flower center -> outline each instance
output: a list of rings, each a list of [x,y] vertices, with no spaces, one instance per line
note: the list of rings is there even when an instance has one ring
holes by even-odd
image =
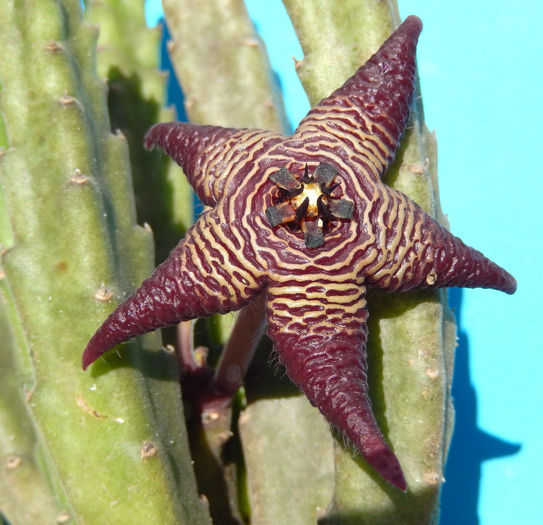
[[[278,171],[271,174],[269,178],[277,185],[283,194],[284,200],[277,205],[269,207],[264,211],[271,226],[275,227],[281,224],[292,223],[298,224],[304,233],[304,240],[307,248],[318,248],[324,244],[324,236],[323,229],[325,221],[336,219],[348,219],[352,218],[354,203],[350,200],[334,198],[330,195],[339,184],[335,182],[337,171],[332,165],[325,163],[319,163],[312,176],[308,176],[308,169],[307,164],[301,181],[284,167]]]
[[[313,183],[303,184],[303,191],[299,194],[291,198],[290,202],[294,209],[297,209],[304,204],[304,200],[308,199],[307,204],[306,217],[311,218],[317,217],[319,215],[318,206],[319,200],[321,197],[325,200],[325,194],[321,191],[320,186],[314,182]]]

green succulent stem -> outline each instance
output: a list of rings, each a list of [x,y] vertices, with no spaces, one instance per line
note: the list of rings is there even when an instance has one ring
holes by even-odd
[[[254,29],[242,0],[228,0],[220,2],[200,2],[196,0],[164,0],[163,5],[172,40],[168,45],[170,56],[184,94],[186,110],[191,122],[199,124],[210,124],[231,127],[252,127],[281,131],[285,129],[286,119],[278,91],[270,81],[270,70],[264,47]]]
[[[336,440],[335,445],[336,470],[334,495],[326,523],[437,523],[443,468],[451,430],[451,412],[449,403],[455,336],[454,322],[447,306],[446,291],[406,293],[395,297],[376,293],[369,300],[370,310],[368,350],[370,391],[377,419],[402,463],[409,489],[406,495],[396,492],[368,471],[365,466]],[[325,0],[304,3],[283,0],[304,50],[304,59],[297,63],[297,70],[311,103],[317,102],[342,83],[375,52],[400,21],[396,2],[354,1],[336,2]],[[438,220],[445,221],[439,206],[437,183],[437,161],[435,139],[425,127],[421,100],[418,92],[415,96],[410,122],[395,161],[385,176],[386,182],[408,195]]]
[[[18,348],[23,342],[22,334],[14,334],[17,327],[10,296],[5,276],[0,279],[0,332],[2,336],[0,345],[0,515],[9,516],[12,523],[31,524],[46,520],[52,523],[63,513],[63,503],[51,485],[52,481],[46,470],[42,469],[44,453],[41,442],[34,427],[25,396],[22,368],[17,366],[14,358],[21,353]],[[32,498],[27,497],[32,493]]]
[[[270,80],[270,69],[263,45],[254,30],[242,0],[228,0],[224,2],[199,2],[195,0],[165,0],[163,4],[172,40],[168,44],[168,50],[185,98],[186,112],[192,122],[225,126],[266,128],[282,131],[286,128],[286,118],[278,92]],[[243,498],[243,487],[240,494],[240,465],[224,462],[224,449],[234,445],[230,437],[232,426],[232,405],[210,407],[201,421],[191,421],[192,446],[200,488],[211,502],[212,517],[220,523],[226,515],[239,520],[246,511],[238,509],[238,501]],[[233,332],[235,343],[225,346],[226,354],[222,356],[217,377],[222,384],[224,377],[223,371],[232,367],[246,370],[248,363],[247,351],[239,351],[239,342],[248,340],[243,335],[243,326],[236,322],[236,315],[215,316],[207,326],[214,334],[214,341],[223,346]]]
[[[0,179],[4,203],[1,239],[6,249],[2,255],[2,299],[7,305],[16,343],[1,352],[10,353],[22,372],[15,385],[2,382],[0,388],[15,390],[32,422],[28,436],[43,453],[31,460],[46,472],[52,490],[45,494],[50,514],[61,508],[63,523],[205,523],[207,510],[197,495],[185,434],[175,357],[164,351],[156,334],[132,343],[86,374],[81,370],[80,355],[89,336],[118,302],[134,289],[153,268],[152,235],[136,224],[127,142],[120,133],[111,134],[104,83],[96,76],[96,29],[82,22],[80,3],[76,0],[49,2],[18,2],[7,0],[0,5],[0,42],[5,55],[0,63],[2,90],[0,110],[5,127],[7,142],[0,157]],[[31,523],[10,514],[2,509],[10,523]],[[7,418],[18,405],[3,406]]]
[[[131,171],[135,194],[138,223],[148,225],[155,235],[156,263],[162,262],[193,222],[193,192],[181,169],[170,159],[157,151],[149,152],[142,147],[144,134],[154,124],[159,121],[176,120],[175,109],[166,107],[165,94],[166,75],[160,71],[159,52],[162,33],[161,27],[147,28],[144,17],[144,0],[133,1],[119,0],[86,1],[85,19],[99,27],[97,62],[98,75],[108,84],[108,106],[111,122],[112,131],[120,130],[126,138],[129,146]]]

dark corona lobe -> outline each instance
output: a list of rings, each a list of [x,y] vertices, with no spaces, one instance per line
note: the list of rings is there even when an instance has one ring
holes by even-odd
[[[408,118],[414,90],[416,42],[423,25],[417,17],[408,17],[369,61],[338,89],[309,112],[291,138],[266,130],[224,128],[173,122],[154,125],[144,138],[147,149],[158,146],[179,163],[200,199],[211,208],[203,214],[165,261],[134,295],[117,307],[91,339],[83,355],[84,369],[113,346],[138,335],[188,319],[240,309],[264,291],[269,335],[289,376],[323,415],[353,442],[365,459],[390,483],[404,491],[407,485],[399,463],[377,426],[368,395],[366,355],[367,320],[366,293],[368,286],[393,293],[413,289],[455,286],[492,288],[513,294],[517,284],[511,275],[446,230],[405,195],[383,184],[381,177],[393,159]]]

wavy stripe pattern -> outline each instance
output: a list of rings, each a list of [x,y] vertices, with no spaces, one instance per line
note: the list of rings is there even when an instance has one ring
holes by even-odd
[[[409,17],[353,77],[308,113],[291,138],[270,131],[224,128],[172,122],[155,125],[147,134],[144,145],[149,148],[158,145],[180,164],[202,202],[214,208],[203,214],[176,249],[134,295],[118,307],[91,339],[82,358],[85,367],[113,346],[133,336],[183,320],[241,308],[265,288],[268,333],[290,377],[329,420],[347,435],[372,466],[393,485],[405,491],[406,484],[400,465],[375,423],[367,393],[365,344],[367,313],[365,295],[368,286],[390,291],[447,286],[487,287],[513,293],[517,283],[507,272],[445,230],[405,195],[382,184],[381,178],[395,154],[409,115],[415,75],[415,48],[422,25],[417,17]],[[310,175],[322,161],[337,169],[337,186],[330,197],[347,199],[355,203],[352,219],[332,219],[325,224],[323,246],[308,249],[301,229],[288,225],[270,226],[264,211],[276,203],[279,189],[268,176],[284,167],[301,180],[306,166]]]

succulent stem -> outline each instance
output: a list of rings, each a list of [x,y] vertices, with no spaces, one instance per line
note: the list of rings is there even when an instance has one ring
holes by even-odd
[[[80,349],[113,305],[133,289],[154,264],[151,233],[137,225],[126,141],[120,134],[111,134],[104,85],[95,72],[97,29],[83,23],[79,0],[40,2],[5,0],[0,3],[0,44],[6,56],[0,62],[0,111],[8,144],[0,153],[0,181],[5,205],[2,238],[10,241],[2,256],[3,282],[9,291],[8,306],[16,315],[9,322],[22,337],[14,349],[21,375],[15,385],[31,418],[43,455],[28,459],[39,463],[53,483],[54,504],[63,512],[56,520],[68,523],[209,523],[206,506],[198,499],[184,428],[179,419],[169,417],[183,412],[174,357],[163,351],[156,335],[131,344],[126,355],[121,351],[110,356],[115,372],[103,364],[87,374],[80,371]],[[13,403],[1,410],[16,410],[20,404]]]

